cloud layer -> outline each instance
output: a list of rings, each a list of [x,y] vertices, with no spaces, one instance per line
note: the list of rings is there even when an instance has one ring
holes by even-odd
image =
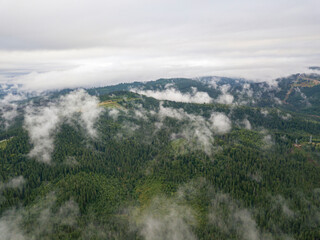
[[[35,0],[31,3],[13,0],[0,2],[0,82],[8,82],[23,83],[27,89],[52,89],[70,87],[106,85],[120,82],[141,81],[156,79],[162,77],[193,77],[209,75],[245,77],[255,79],[268,79],[306,70],[308,66],[317,65],[320,59],[320,40],[319,30],[320,16],[319,12],[320,4],[318,0],[292,1],[287,0],[256,2],[249,0],[225,2],[215,0],[198,2],[187,0],[182,5],[181,1],[153,1],[141,0],[133,2],[128,0],[112,1],[95,0],[91,1],[83,0],[75,2],[58,0],[51,3]]]

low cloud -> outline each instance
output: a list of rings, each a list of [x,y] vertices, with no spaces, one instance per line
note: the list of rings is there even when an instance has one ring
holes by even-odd
[[[25,180],[23,176],[19,176],[17,177],[11,178],[8,182],[4,183],[1,183],[0,181],[0,191],[7,188],[22,188],[23,184],[24,186]]]
[[[90,95],[82,89],[76,90],[64,96],[61,96],[57,101],[51,102],[44,107],[27,106],[25,114],[24,127],[28,132],[33,147],[29,154],[30,157],[34,157],[41,162],[50,163],[51,159],[51,155],[54,149],[54,136],[57,132],[61,124],[65,121],[70,121],[78,116],[77,120],[86,131],[90,137],[95,137],[97,133],[94,127],[96,121],[104,109],[98,106],[99,100],[95,97]]]
[[[223,134],[228,133],[231,129],[231,120],[223,113],[213,112],[215,113],[212,113],[210,118],[212,129],[218,134]]]
[[[0,205],[4,200],[5,202],[5,197],[3,196],[3,192],[7,189],[19,189],[21,190],[26,181],[23,176],[17,176],[19,177],[14,177],[10,179],[6,182],[0,182]],[[0,231],[1,233],[1,228]]]
[[[261,109],[260,112],[265,118],[269,113],[269,111],[265,109]]]
[[[244,126],[247,130],[251,130],[252,128],[250,121],[246,118],[242,121],[242,122]]]
[[[277,113],[280,118],[284,120],[290,120],[292,117],[292,115],[288,113],[285,113],[279,110],[277,110]]]
[[[6,128],[10,126],[15,118],[18,116],[18,110],[17,112],[18,106],[17,102],[22,100],[26,98],[22,95],[15,95],[11,93],[9,93],[1,99],[0,100],[0,115],[3,121],[2,123],[3,123]]]
[[[29,208],[21,208],[8,210],[3,213],[0,219],[0,230],[1,234],[0,239],[9,240],[23,240],[42,239],[51,238],[54,233],[61,227],[66,226],[73,228],[77,228],[77,218],[80,213],[78,206],[74,201],[70,200],[66,202],[59,208],[55,212],[53,209],[56,199],[54,194],[50,194]]]
[[[173,140],[182,136],[188,140],[189,144],[197,148],[203,149],[208,155],[212,154],[213,148],[214,139],[214,135],[224,134],[230,131],[232,126],[231,120],[223,113],[213,112],[208,120],[200,115],[196,115],[185,112],[183,109],[177,109],[169,107],[165,107],[161,104],[158,114],[161,124],[165,118],[168,117],[176,119],[180,121],[186,121],[187,127],[184,127],[182,131],[177,133],[172,134]],[[162,124],[159,125],[162,126]]]
[[[231,86],[229,84],[225,84],[220,87],[221,95],[219,95],[219,96],[215,101],[222,104],[232,104],[234,99],[234,97],[229,93],[227,92],[230,90]]]
[[[268,149],[266,148],[270,148],[275,144],[273,139],[271,135],[269,134],[268,134],[264,136],[262,140],[263,144],[263,148]]]
[[[280,195],[277,196],[272,198],[272,199],[274,203],[274,208],[280,208],[284,216],[286,216],[288,218],[293,218],[295,216],[295,212],[294,211],[290,209],[289,205],[289,201],[284,198]]]
[[[196,89],[197,88],[192,88],[192,92],[190,93],[183,93],[178,90],[174,88],[168,88],[164,90],[155,90],[157,91],[151,90],[144,90],[132,89],[133,92],[160,100],[166,100],[178,102],[195,103],[199,103],[201,104],[206,103],[210,103],[214,100],[205,92],[201,92]]]
[[[146,240],[162,239],[183,240],[195,240],[197,239],[191,228],[195,221],[194,215],[190,207],[176,203],[173,199],[168,199],[164,197],[157,197],[152,200],[150,205],[146,208],[141,210],[136,210],[133,214],[133,218],[138,229],[139,234]]]
[[[265,233],[261,232],[255,220],[251,211],[247,209],[242,207],[239,203],[231,199],[228,194],[216,193],[211,202],[208,219],[210,225],[212,224],[220,230],[228,240],[232,236],[236,236],[236,239],[251,240],[256,240],[265,239],[264,237]]]

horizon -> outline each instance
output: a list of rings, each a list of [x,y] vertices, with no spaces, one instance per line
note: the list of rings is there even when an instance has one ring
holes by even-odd
[[[133,2],[127,0],[115,1],[56,1],[52,3],[38,0],[34,0],[30,3],[15,0],[0,2],[0,83],[24,84],[25,89],[38,90],[104,86],[137,81],[148,81],[152,79],[181,77],[216,76],[243,78],[255,81],[268,81],[299,72],[314,72],[307,67],[320,65],[320,2],[315,0],[301,1],[290,1],[286,0],[262,2],[255,2],[250,0],[222,2],[218,1],[148,1],[144,0]]]

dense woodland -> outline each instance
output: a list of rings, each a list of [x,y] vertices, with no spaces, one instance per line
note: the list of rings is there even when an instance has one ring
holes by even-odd
[[[320,120],[319,113],[320,105],[319,86],[302,89],[310,101],[309,108],[302,104],[298,95],[298,90],[289,97],[286,104],[275,105],[270,99],[277,96],[282,100],[296,76],[279,81],[280,90],[261,91],[263,84],[250,83],[256,100],[245,105],[212,103],[204,104],[163,101],[126,91],[133,87],[149,89],[163,89],[166,84],[174,82],[181,93],[188,92],[192,86],[214,98],[220,94],[219,89],[208,88],[206,77],[200,80],[180,79],[112,86],[103,88],[89,89],[89,93],[99,97],[99,101],[109,103],[101,106],[104,110],[95,125],[98,135],[91,139],[74,117],[74,122],[64,121],[54,134],[54,147],[50,164],[39,161],[28,154],[33,147],[24,124],[24,107],[31,99],[34,105],[44,105],[71,90],[53,93],[45,99],[38,97],[22,101],[18,109],[19,115],[8,128],[2,127],[0,134],[0,226],[8,226],[24,239],[240,239],[320,239]],[[160,108],[182,112],[187,116],[196,116],[208,122],[212,113],[223,113],[231,120],[231,129],[217,135],[213,130],[209,146],[201,144],[196,134],[201,125],[190,117],[178,118],[166,115],[159,120]],[[243,96],[238,94],[246,80],[221,79],[219,85],[231,84],[230,92],[238,101]],[[23,179],[19,185],[9,184],[11,179]],[[251,124],[246,128],[243,123],[244,118]],[[188,130],[192,131],[190,135],[184,134]],[[260,88],[260,95],[255,95]]]

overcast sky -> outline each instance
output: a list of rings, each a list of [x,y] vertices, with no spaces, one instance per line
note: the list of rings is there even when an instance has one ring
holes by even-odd
[[[27,89],[51,89],[69,87],[83,87],[107,85],[122,82],[153,80],[162,77],[195,77],[209,75],[245,77],[254,80],[267,80],[306,70],[308,66],[320,66],[320,0],[312,0],[171,0],[53,0],[0,0],[0,82],[22,83]]]

